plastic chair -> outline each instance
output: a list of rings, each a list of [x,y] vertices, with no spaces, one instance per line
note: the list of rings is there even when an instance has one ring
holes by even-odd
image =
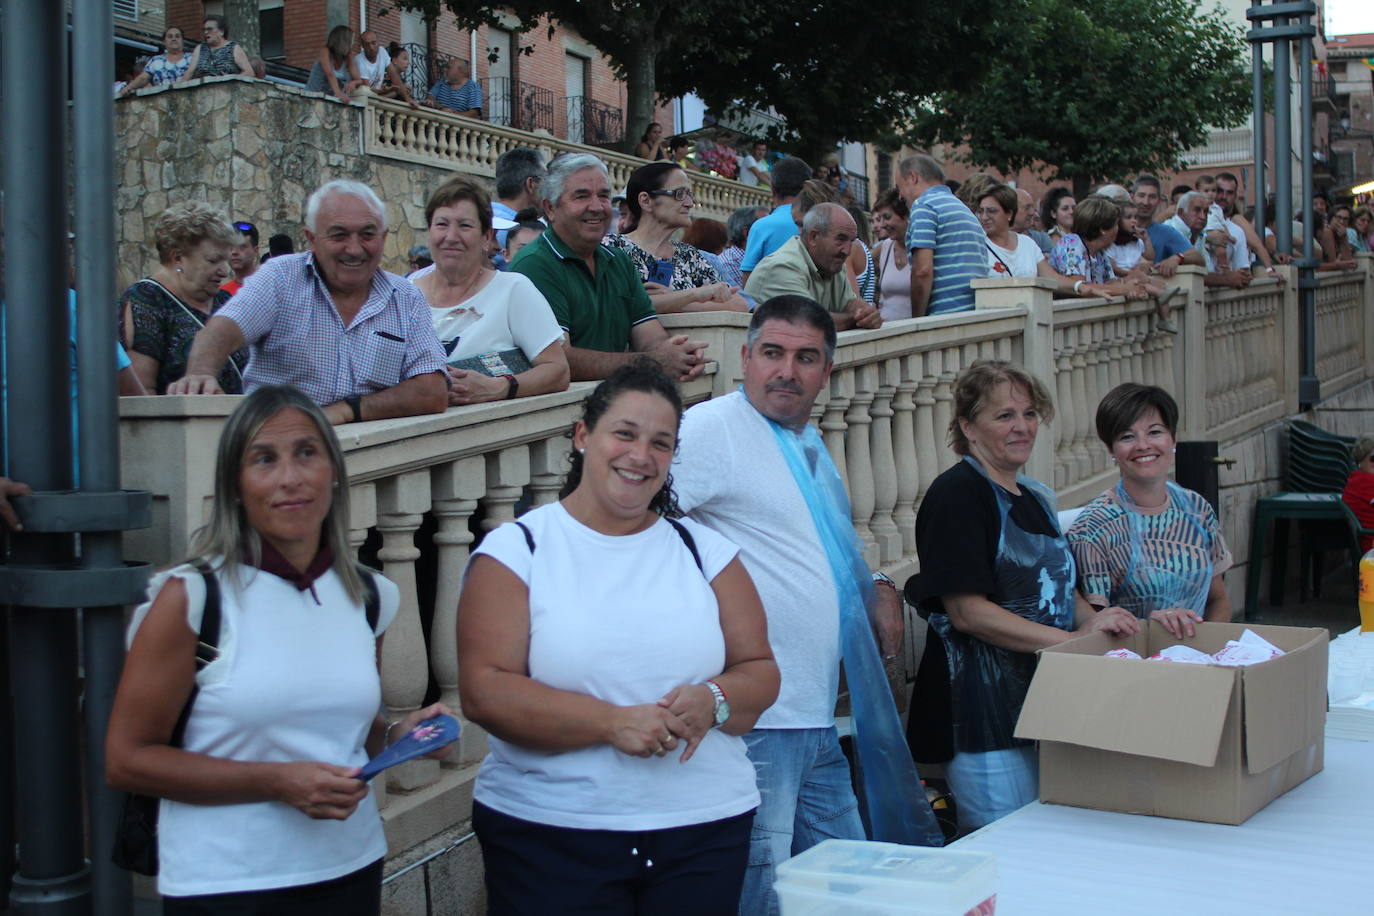
[[[1261,569],[1271,526],[1274,537],[1270,584],[1270,605],[1282,605],[1285,589],[1289,520],[1296,520],[1303,526],[1301,569],[1303,596],[1310,581],[1318,591],[1321,568],[1320,555],[1326,550],[1345,548],[1357,571],[1361,528],[1340,495],[1353,465],[1350,449],[1353,439],[1332,434],[1302,420],[1288,422],[1288,465],[1283,492],[1257,500],[1252,525],[1244,616],[1247,621],[1256,617]]]

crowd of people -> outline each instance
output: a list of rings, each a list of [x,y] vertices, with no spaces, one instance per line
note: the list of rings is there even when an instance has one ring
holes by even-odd
[[[930,483],[912,530],[922,572],[901,585],[865,565],[840,476],[810,419],[833,368],[838,331],[972,309],[975,278],[1042,277],[1061,295],[1155,298],[1158,330],[1174,334],[1168,282],[1185,263],[1204,267],[1207,285],[1239,288],[1293,256],[1237,211],[1238,181],[1225,172],[1164,199],[1156,177],[1100,187],[1081,200],[1058,188],[1042,200],[985,174],[952,186],[933,157],[908,156],[869,214],[847,205],[842,169],[750,148],[740,179],[770,189],[772,208],[741,207],[724,222],[695,217],[694,166],[653,124],[640,145],[641,165],[618,192],[598,156],[511,149],[496,162],[494,189],[460,175],[435,187],[425,208],[426,238],[407,278],[382,269],[388,209],[369,185],[341,178],[315,188],[304,209],[305,251],[258,256],[259,229],[194,201],[172,205],[153,225],[159,268],[122,294],[119,331],[142,387],[158,394],[246,393],[221,434],[210,518],[178,565],[156,576],[135,619],[106,749],[111,784],[161,799],[162,889],[169,913],[267,912],[377,914],[386,841],[359,766],[442,704],[388,722],[381,714],[377,659],[399,601],[395,584],[352,561],[346,468],[333,426],[564,390],[571,381],[597,381],[571,431],[570,472],[558,500],[489,531],[471,551],[458,608],[458,671],[463,713],[492,736],[472,794],[490,912],[777,914],[776,866],[827,837],[936,844],[942,841],[915,764],[944,764],[964,831],[988,824],[1037,797],[1034,746],[1013,735],[1038,650],[1092,631],[1127,636],[1151,620],[1185,640],[1200,622],[1231,619],[1223,575],[1232,562],[1214,511],[1201,496],[1171,483],[1179,407],[1165,390],[1126,381],[1097,405],[1096,430],[1120,478],[1062,529],[1050,489],[1022,473],[1055,407],[1044,381],[1005,361],[977,361],[955,379],[948,442],[961,460]],[[667,330],[657,316],[690,309],[750,312],[740,390],[685,409],[678,385],[705,370],[706,343]],[[363,82],[409,100],[392,50],[342,27],[330,33],[311,78],[341,97]],[[887,680],[904,640],[903,596],[929,620],[904,736]],[[1311,227],[1332,270],[1369,247],[1370,211],[1336,207]],[[231,65],[241,53],[207,17],[206,43],[187,56],[169,29],[167,58],[151,71]],[[462,60],[428,94],[435,104],[479,117],[482,95]],[[858,792],[834,723],[842,661],[857,726]],[[225,632],[209,659],[196,664],[205,606],[216,601]]]

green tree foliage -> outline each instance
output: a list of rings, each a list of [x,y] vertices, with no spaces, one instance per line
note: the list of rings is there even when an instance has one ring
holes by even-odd
[[[572,28],[605,55],[627,86],[626,148],[631,151],[652,117],[655,100],[696,92],[713,111],[774,108],[785,122],[770,139],[812,155],[834,147],[836,140],[871,140],[905,122],[919,99],[934,90],[966,86],[976,80],[991,46],[984,17],[965,16],[962,6],[919,0],[783,0],[770,4],[742,4],[732,0],[513,0],[498,7],[519,17],[523,29],[533,29],[543,15]],[[397,7],[419,10],[432,17],[448,11],[463,29],[498,23],[495,6],[480,0],[396,0]]]
[[[915,115],[905,138],[914,145],[966,145],[966,161],[1009,173],[1023,169],[1042,170],[1048,178],[1072,180],[1080,193],[1093,181],[1128,177],[1138,170],[1167,171],[1178,167],[1183,153],[1206,142],[1208,126],[1233,127],[1245,122],[1250,106],[1247,46],[1239,29],[1229,23],[1219,9],[1204,11],[1196,0],[1019,0],[998,16],[999,45],[979,82],[960,89],[933,93]]]

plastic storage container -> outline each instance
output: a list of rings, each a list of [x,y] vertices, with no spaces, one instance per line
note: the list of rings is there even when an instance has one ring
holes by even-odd
[[[988,854],[947,849],[905,846],[896,844],[833,839],[825,841],[779,865],[775,885],[779,898],[782,916],[954,916],[991,916],[995,911],[997,879],[995,857]]]

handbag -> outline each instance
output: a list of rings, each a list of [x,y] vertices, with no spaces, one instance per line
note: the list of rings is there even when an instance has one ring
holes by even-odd
[[[149,876],[157,876],[159,868],[157,829],[160,801],[158,797],[126,792],[120,819],[117,825],[111,859],[115,865],[130,871]],[[205,582],[205,599],[200,630],[197,637],[196,660],[197,672],[219,658],[218,644],[221,625],[220,588],[216,577],[205,560],[199,559],[192,563]],[[380,596],[372,571],[359,564],[365,590],[364,607],[368,626],[375,633],[379,616]],[[168,743],[173,747],[182,747],[186,728],[199,687],[193,682],[191,691],[175,725]]]

